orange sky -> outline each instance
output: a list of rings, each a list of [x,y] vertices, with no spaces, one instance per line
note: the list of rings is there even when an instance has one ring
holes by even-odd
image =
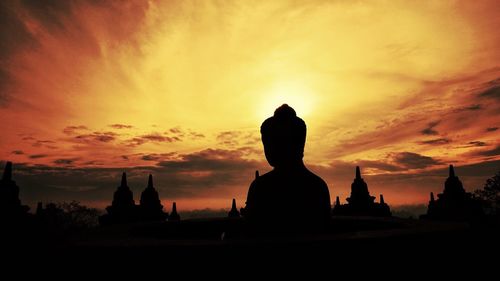
[[[145,186],[147,173],[152,172],[165,205],[176,199],[185,208],[228,207],[233,196],[242,204],[255,169],[270,170],[264,158],[258,130],[261,122],[283,103],[289,103],[308,124],[305,162],[328,182],[332,196],[348,197],[355,165],[361,165],[372,194],[384,193],[387,202],[394,205],[425,203],[429,191],[441,192],[447,164],[454,164],[467,189],[472,190],[481,186],[485,179],[499,169],[500,30],[500,13],[497,1],[131,1],[100,4],[76,0],[57,3],[50,1],[11,1],[1,4],[0,55],[0,109],[1,121],[0,159],[13,161],[19,165],[18,181],[25,201],[77,199],[92,205],[103,206],[109,202],[122,170],[129,171],[136,198]]]

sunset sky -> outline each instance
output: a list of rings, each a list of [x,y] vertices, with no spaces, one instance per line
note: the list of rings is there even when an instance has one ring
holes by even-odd
[[[147,174],[152,173],[166,209],[176,200],[179,209],[228,208],[233,197],[242,208],[256,168],[262,173],[270,170],[263,153],[259,130],[261,124],[282,102],[291,105],[308,126],[305,160],[307,166],[328,182],[332,200],[338,195],[343,202],[349,194],[355,166],[359,164],[373,196],[383,193],[387,204],[397,205],[426,203],[430,191],[441,192],[449,164],[453,164],[467,190],[477,189],[500,168],[500,10],[498,1],[142,1],[22,1],[8,0],[0,2],[0,161],[14,161],[14,177],[21,189],[21,201],[32,206],[38,201],[78,201],[101,208],[109,205],[123,170],[127,172],[136,202],[147,183]]]

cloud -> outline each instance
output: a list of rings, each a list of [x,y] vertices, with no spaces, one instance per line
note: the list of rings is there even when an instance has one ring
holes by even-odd
[[[29,61],[39,60],[39,56],[51,57],[50,50],[55,50],[59,60],[52,60],[51,72],[60,71],[65,71],[67,67],[58,65],[58,61],[62,60],[67,55],[75,61],[84,60],[90,57],[98,57],[102,55],[103,39],[105,39],[107,45],[112,46],[127,40],[131,47],[134,47],[134,40],[130,38],[140,28],[146,13],[151,4],[146,1],[131,1],[125,5],[114,1],[106,2],[81,0],[63,1],[53,1],[43,0],[39,1],[20,0],[16,1],[0,1],[0,74],[0,106],[5,106],[10,97],[20,90],[13,85],[22,82],[12,66],[23,62],[24,57],[29,53]],[[66,53],[59,52],[63,47],[67,47]],[[26,70],[31,71],[30,64],[24,66]],[[67,71],[65,75],[71,75]],[[76,63],[71,66],[76,67]],[[42,70],[42,75],[46,74]]]
[[[80,143],[85,143],[89,144],[96,143],[108,143],[113,141],[117,139],[118,134],[113,132],[94,132],[90,134],[85,134],[74,136],[72,139],[72,141]]]
[[[475,104],[473,105],[468,106],[464,109],[467,110],[474,111],[478,110],[483,109],[482,105],[480,104]]]
[[[388,171],[391,172],[396,171],[400,171],[404,169],[405,168],[400,166],[387,162],[389,161],[384,161],[364,160],[358,160],[354,162],[357,166],[360,166],[366,168],[370,170],[384,171]]]
[[[438,133],[437,131],[432,128],[436,127],[440,122],[441,121],[436,121],[428,124],[428,127],[422,130],[421,133],[425,135],[437,135]]]
[[[51,149],[53,149],[57,147],[51,144],[55,144],[55,141],[47,140],[37,140],[31,145],[34,147],[43,147],[41,146]]]
[[[156,142],[171,142],[180,141],[180,138],[178,137],[171,137],[162,135],[158,133],[150,133],[152,134],[143,135],[139,137],[147,141]]]
[[[451,140],[461,145],[479,146],[479,141],[490,143],[497,138],[498,131],[482,136],[486,127],[496,126],[498,119],[492,109],[499,106],[488,91],[499,86],[498,82],[483,85],[478,82],[494,79],[491,73],[481,73],[486,64],[470,64],[466,60],[475,61],[476,51],[489,66],[498,61],[487,54],[483,39],[496,38],[495,33],[477,32],[477,50],[465,45],[459,46],[466,50],[450,57],[432,56],[422,60],[422,54],[436,51],[445,56],[458,50],[451,37],[435,44],[438,48],[428,48],[425,42],[434,37],[427,28],[437,22],[428,17],[439,13],[415,9],[417,31],[410,42],[398,43],[399,29],[387,33],[392,41],[381,53],[396,54],[395,67],[381,62],[387,62],[386,56],[374,57],[363,49],[380,50],[377,46],[358,44],[367,37],[360,33],[341,44],[335,40],[325,43],[323,31],[308,34],[310,40],[301,39],[305,30],[312,30],[315,22],[327,27],[323,19],[335,19],[335,5],[317,9],[328,13],[308,13],[313,4],[306,9],[292,10],[292,19],[286,9],[278,9],[289,21],[307,29],[294,29],[283,38],[283,21],[278,17],[267,17],[261,24],[277,27],[277,34],[271,27],[256,48],[232,48],[248,44],[248,37],[236,38],[223,46],[231,49],[206,48],[205,40],[224,39],[226,34],[238,34],[240,23],[254,23],[256,18],[247,15],[269,14],[265,6],[256,10],[246,5],[231,6],[231,12],[207,4],[210,13],[198,13],[199,9],[188,3],[179,8],[153,1],[120,2],[114,1],[16,1],[0,1],[0,103],[13,106],[4,116],[13,116],[4,124],[15,124],[12,135],[20,138],[17,133],[36,132],[43,135],[39,141],[33,138],[17,146],[15,137],[6,140],[3,153],[8,157],[13,149],[21,149],[30,154],[48,153],[45,148],[55,147],[49,140],[56,140],[62,151],[54,151],[44,162],[53,166],[53,159],[65,160],[77,152],[85,161],[72,163],[109,166],[150,164],[149,169],[162,175],[161,181],[172,187],[167,194],[199,196],[194,190],[217,187],[219,182],[240,186],[237,176],[246,177],[253,163],[248,161],[249,155],[258,154],[259,135],[256,129],[248,138],[245,130],[216,140],[217,146],[235,154],[191,152],[194,147],[214,147],[214,128],[245,128],[260,104],[270,92],[264,88],[280,79],[262,71],[260,61],[266,61],[274,53],[277,42],[285,50],[282,62],[272,65],[303,78],[299,83],[316,88],[316,92],[335,93],[318,98],[311,114],[309,151],[317,154],[310,160],[326,164],[333,159],[363,159],[358,161],[372,176],[378,173],[411,172],[390,152],[411,151],[437,159],[474,162],[478,159],[463,159],[458,148],[440,149],[438,140]],[[186,122],[180,125],[211,124],[203,129],[210,138],[199,143],[187,142],[191,139],[204,138],[203,134],[178,127],[157,129],[157,136],[148,136],[150,131],[113,127],[113,122],[127,122],[138,116],[144,122]],[[69,181],[71,186],[90,186],[93,176],[119,174],[118,170],[87,170],[81,172],[64,170],[87,183]],[[373,79],[359,79],[350,69],[370,69],[381,65],[393,78],[380,76]],[[155,153],[157,147],[143,152],[156,144],[169,144],[184,152],[182,156],[167,158]],[[369,27],[375,28],[376,16],[387,16],[369,5],[361,11]],[[345,131],[338,134],[329,130],[330,139],[315,135],[323,124],[330,126],[345,126]],[[477,25],[473,19],[463,19],[469,30],[475,31],[480,26],[494,28],[487,20],[496,17],[480,17],[486,20]],[[350,46],[362,47],[349,53],[370,55],[354,61],[341,53]],[[309,56],[321,53],[320,46],[339,48],[340,52],[326,52],[331,58]],[[462,31],[456,17],[449,17],[450,21],[438,26]],[[433,57],[439,57],[450,63],[448,67],[436,69],[431,66],[437,62]],[[326,174],[342,176],[334,168],[313,166]],[[135,39],[147,45],[147,52],[135,53]],[[94,124],[99,120],[118,120],[101,123],[105,128],[88,128],[78,124]],[[201,60],[205,67],[215,61],[220,71],[215,72],[199,67]],[[169,92],[186,93],[186,102],[177,97],[173,103]],[[68,124],[76,125],[64,133],[67,139],[59,140],[60,130]],[[234,174],[217,167],[236,163]],[[351,180],[353,175],[352,162],[347,162],[345,172]],[[182,79],[200,78],[191,89]],[[379,184],[381,189],[399,178],[391,177]],[[239,95],[232,94],[237,86],[249,90]],[[458,11],[460,20],[466,11],[446,7],[445,11]],[[246,99],[252,100],[243,107],[233,106]],[[168,168],[153,165],[164,161],[171,163]],[[114,188],[117,184],[103,177],[103,182]],[[485,151],[494,148],[487,146],[468,149]],[[404,65],[415,61],[424,62],[409,68]],[[203,99],[197,99],[200,88],[205,90]],[[335,188],[349,188],[337,184],[336,179],[332,177]],[[179,52],[186,43],[194,48]],[[433,128],[428,126],[439,119],[441,123]],[[331,64],[317,65],[332,61],[339,62],[332,68]],[[227,99],[220,99],[217,92],[225,93]],[[65,181],[56,181],[53,186],[63,186]],[[222,14],[237,16],[214,19]],[[473,74],[463,73],[463,64]],[[420,141],[429,142],[427,146],[416,145]],[[443,29],[435,34],[452,34]],[[108,130],[127,135],[107,134]],[[220,101],[208,106],[205,101]],[[320,118],[328,119],[317,127]],[[300,38],[300,44],[288,40]],[[295,70],[312,73],[305,76]],[[21,104],[23,111],[13,110]],[[317,73],[310,68],[326,70]],[[132,167],[140,172],[146,168]],[[416,97],[405,99],[414,92]],[[339,16],[346,9],[340,7]],[[385,26],[399,26],[382,22]],[[31,144],[42,149],[33,150]],[[146,11],[149,19],[143,21]],[[207,168],[207,162],[216,166]]]
[[[78,200],[84,202],[92,201],[110,203],[114,192],[120,181],[121,172],[127,172],[129,185],[133,190],[136,201],[147,183],[147,175],[151,173],[154,177],[155,186],[159,191],[162,198],[201,198],[208,196],[226,198],[224,202],[230,203],[230,199],[245,194],[250,183],[253,179],[255,170],[260,168],[267,167],[267,164],[257,161],[244,159],[242,152],[234,150],[207,149],[201,151],[180,155],[174,159],[164,160],[156,163],[156,165],[120,168],[100,167],[88,167],[84,168],[69,166],[79,159],[73,158],[63,158],[54,160],[57,166],[20,164],[14,163],[14,176],[21,188],[24,200],[28,200],[32,204],[37,201],[46,198],[53,201],[62,200]],[[159,154],[163,159],[171,157],[174,153]],[[153,153],[150,157],[156,157]]]
[[[144,155],[140,158],[143,160],[148,161],[159,161],[160,159],[160,157],[152,154],[147,154],[149,155]],[[128,157],[127,158],[128,160]]]
[[[54,164],[59,165],[70,165],[74,163],[76,161],[80,159],[78,158],[69,158],[64,159],[57,159],[53,161]]]
[[[22,134],[20,134],[21,140],[22,141],[29,143],[32,147],[39,148],[57,149],[56,143],[55,141],[43,139],[39,139],[35,137],[30,134],[26,135]]]
[[[461,73],[452,78],[434,81],[420,80],[421,88],[413,95],[408,94],[401,102],[396,102],[393,109],[380,111],[374,107],[375,114],[371,115],[363,112],[365,117],[353,118],[348,122],[342,123],[341,119],[331,121],[337,124],[334,128],[324,128],[329,132],[324,134],[315,142],[331,148],[322,153],[330,158],[341,159],[354,155],[361,155],[372,158],[377,157],[382,153],[398,150],[408,149],[406,144],[414,143],[424,145],[418,149],[425,153],[436,154],[435,147],[440,146],[446,146],[450,149],[460,149],[464,151],[464,147],[452,147],[452,142],[465,143],[482,139],[485,129],[479,128],[477,124],[485,124],[495,128],[500,111],[497,103],[487,102],[478,95],[485,90],[499,85],[498,82],[491,83],[491,77],[498,77],[500,69],[495,68],[469,73]],[[378,112],[386,112],[379,115]]]
[[[130,129],[134,127],[132,125],[120,124],[112,124],[108,126],[115,129]]]
[[[483,150],[475,153],[475,155],[484,156],[496,156],[500,155],[500,145],[497,145],[495,148],[486,150]]]
[[[139,135],[125,141],[126,145],[130,147],[133,147],[141,145],[145,143],[166,143],[181,142],[188,138],[191,140],[195,140],[200,139],[205,137],[205,135],[193,131],[189,129],[187,131],[179,127],[169,129],[163,133],[157,132],[152,132],[147,134]]]
[[[158,162],[158,165],[167,169],[171,169],[179,171],[223,171],[228,172],[240,169],[249,165],[254,165],[256,161],[250,160],[246,160],[242,158],[243,155],[241,151],[235,150],[213,149],[207,149],[195,153],[180,155],[180,160],[171,160]]]
[[[85,126],[81,125],[77,126],[68,126],[63,129],[63,133],[67,135],[73,135],[78,133],[78,131],[86,130],[90,130]]]
[[[193,131],[194,130],[188,129],[183,129],[180,127],[174,127],[165,132],[165,134],[170,136],[172,137],[176,137],[180,139],[188,138],[192,140],[196,140],[198,139],[205,138],[205,135],[201,133]]]
[[[0,68],[0,107],[6,106],[7,102],[7,93],[9,93],[9,78],[6,70],[2,68]],[[0,17],[1,19],[2,15],[0,11]],[[3,40],[0,36],[0,42]],[[0,20],[0,25],[1,27],[2,23]],[[0,29],[0,35],[2,31]],[[1,11],[1,6],[0,5],[0,9]]]
[[[21,190],[21,199],[23,203],[33,206],[39,201],[67,201],[76,200],[88,204],[102,208],[111,203],[112,195],[119,183],[119,176],[122,169],[106,168],[77,168],[64,165],[57,166],[37,165],[31,165],[14,163],[13,172],[13,176]]]
[[[476,146],[480,147],[488,145],[484,142],[480,141],[472,141],[468,143],[469,145]]]
[[[61,16],[72,16],[72,11],[73,6],[77,1],[74,2],[70,1],[65,1],[61,2],[57,1],[26,1],[21,1],[21,2],[34,18],[35,18],[42,24],[46,26],[51,30],[64,30],[65,26]]]
[[[432,166],[441,164],[441,162],[431,157],[426,156],[415,153],[409,152],[402,152],[391,155],[394,162],[408,169],[419,169],[426,168]]]
[[[434,139],[423,141],[418,142],[421,144],[428,145],[442,145],[447,144],[451,142],[451,140],[447,138],[436,138],[438,139]]]
[[[387,203],[393,205],[395,201],[399,204],[427,204],[430,192],[439,193],[443,192],[445,179],[448,177],[448,168],[447,163],[434,168],[419,170],[412,172],[403,171],[394,173],[383,173],[363,176],[368,183],[369,189],[372,194],[383,193]],[[500,166],[500,160],[495,160],[471,164],[461,165],[455,165],[455,171],[463,183],[466,190],[472,191],[484,185],[485,180],[497,173]],[[349,179],[345,184],[347,186],[353,179]]]
[[[239,144],[239,143],[238,139],[241,134],[241,132],[235,131],[226,131],[219,133],[216,137],[216,139],[220,145],[221,144],[227,146],[235,146]]]
[[[62,140],[72,143],[75,143],[91,145],[102,145],[108,143],[114,143],[116,148],[128,149],[142,145],[146,143],[157,143],[155,144],[166,143],[180,142],[186,139],[193,140],[197,140],[205,137],[205,135],[189,129],[185,130],[179,127],[172,128],[162,132],[157,131],[149,133],[135,135],[131,133],[126,134],[116,131],[94,131],[90,133],[84,131],[90,131],[91,128],[81,125],[76,126],[68,126],[63,129],[64,134],[70,137]],[[107,126],[117,130],[131,129],[134,126],[125,124],[120,124],[116,123]],[[26,136],[23,138],[29,138],[29,140],[36,140],[31,136]],[[82,147],[77,147],[81,150],[88,148]]]
[[[173,128],[169,129],[169,132],[175,134],[183,134],[183,131],[178,127]]]
[[[489,127],[485,130],[488,132],[493,132],[499,129],[497,128],[499,127]]]
[[[372,160],[360,159],[349,161],[335,160],[330,163],[326,169],[330,171],[328,177],[332,176],[334,177],[345,178],[346,174],[350,178],[354,176],[355,168],[356,166],[360,166],[363,174],[377,175],[380,174],[398,174],[402,172],[420,173],[421,169],[431,169],[443,164],[442,161],[416,153],[410,152],[393,152],[386,155],[379,160]],[[325,168],[316,166],[318,170],[325,170]]]
[[[153,143],[165,143],[180,142],[181,140],[182,139],[177,136],[170,136],[162,134],[157,132],[147,134],[138,136],[128,140],[126,142],[128,146],[138,146],[148,142]]]
[[[24,50],[28,47],[34,47],[38,45],[37,40],[33,36],[17,13],[18,3],[11,1],[0,1],[0,60],[2,63],[0,67],[0,105],[3,106],[9,98],[10,93],[9,88],[13,78],[12,72],[6,67],[11,60],[13,53]]]
[[[21,150],[15,150],[11,152],[13,154],[18,155],[22,155],[25,153]]]
[[[189,132],[189,137],[190,135],[191,139],[198,139],[205,138],[205,135],[201,133],[194,132],[190,131],[192,132]]]
[[[493,160],[489,161],[485,161],[477,163],[471,164],[460,165],[455,167],[456,174],[462,178],[462,180],[466,180],[465,176],[466,177],[479,177],[483,178],[482,183],[486,182],[486,178],[492,177],[496,173],[500,171],[500,160]],[[437,172],[443,173],[447,173],[447,168],[443,168]]]
[[[258,136],[256,131],[224,131],[217,134],[216,139],[218,144],[230,148],[234,148],[238,146],[249,146],[258,144],[260,141],[260,136]]]
[[[500,86],[496,85],[480,93],[478,96],[484,98],[488,98],[493,99],[500,100]]]
[[[166,159],[173,158],[171,157],[177,154],[174,152],[171,153],[167,153],[155,154],[157,153],[150,154],[146,154],[141,156],[141,159],[145,161],[157,161],[155,162],[161,161],[168,160]]]
[[[29,155],[30,160],[31,159],[35,159],[44,158],[48,156],[47,154],[32,154],[34,155]]]
[[[168,182],[167,184],[172,187],[171,194],[182,195],[186,197],[196,197],[205,194],[219,194],[220,197],[225,192],[226,196],[235,197],[246,193],[248,187],[254,176],[254,171],[260,169],[262,172],[264,167],[269,167],[266,163],[258,161],[246,159],[241,151],[234,150],[214,149],[207,149],[200,151],[187,154],[179,155],[177,159],[167,160],[158,162],[157,166],[160,172]]]
[[[136,203],[147,182],[147,176],[150,172],[154,177],[154,183],[162,199],[169,202],[181,198],[197,200],[201,202],[198,208],[210,206],[210,198],[222,198],[224,208],[229,206],[231,198],[245,198],[248,187],[253,178],[254,171],[258,169],[262,172],[269,168],[267,164],[261,162],[243,159],[240,153],[235,151],[210,149],[183,155],[180,159],[161,162],[160,165],[139,167],[118,168],[102,167],[83,168],[64,166],[31,165],[14,163],[14,178],[21,189],[21,200],[33,206],[38,201],[60,201],[77,200],[83,202],[89,202],[94,206],[103,208],[111,203],[113,193],[119,184],[121,172],[127,172],[128,182],[133,192]],[[407,169],[386,173],[367,173],[369,165],[379,167],[376,162],[349,162],[335,161],[327,166],[307,165],[310,169],[323,177],[329,185],[332,198],[339,194],[343,198],[348,196],[355,170],[355,166],[361,164],[363,176],[368,184],[370,192],[374,195],[383,193],[387,202],[392,205],[396,202],[400,203],[427,203],[429,191],[442,192],[444,182],[448,174],[447,165],[426,170],[414,170],[410,173]],[[484,185],[485,180],[495,174],[500,166],[500,160],[464,165],[455,165],[456,172],[468,190],[472,190]],[[395,155],[404,158],[401,164],[414,167],[429,166],[433,161],[422,156],[403,152]],[[408,158],[425,159],[416,161],[407,161]]]
[[[353,174],[354,168],[356,166],[360,166],[363,171],[367,171],[371,174],[375,174],[389,172],[397,172],[406,171],[414,169],[420,169],[427,168],[442,164],[440,161],[434,159],[434,158],[410,152],[398,152],[396,153],[390,153],[386,155],[384,159],[378,160],[366,160],[360,159],[349,162],[337,160],[330,163],[332,169],[338,170],[336,174],[342,173]]]

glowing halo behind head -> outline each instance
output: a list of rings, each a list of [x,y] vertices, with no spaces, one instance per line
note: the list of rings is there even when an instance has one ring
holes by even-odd
[[[284,82],[278,82],[272,85],[272,86],[268,91],[264,91],[257,114],[260,120],[266,119],[272,115],[276,108],[283,104],[287,104],[296,110],[298,116],[307,117],[313,112],[314,102],[313,92],[306,84],[296,81],[286,81]]]

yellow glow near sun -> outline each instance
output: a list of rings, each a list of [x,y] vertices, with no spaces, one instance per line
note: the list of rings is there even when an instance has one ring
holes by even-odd
[[[273,115],[275,109],[283,104],[287,104],[296,110],[297,116],[302,117],[306,117],[310,115],[314,108],[314,92],[304,83],[300,81],[280,81],[273,84],[270,90],[263,92],[262,100],[258,109],[258,117],[263,120]]]

